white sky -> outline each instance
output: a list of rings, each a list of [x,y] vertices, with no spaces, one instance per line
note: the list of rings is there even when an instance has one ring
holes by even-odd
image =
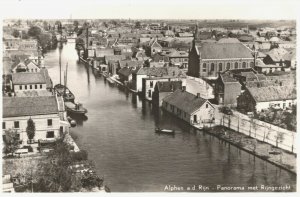
[[[296,19],[298,14],[299,4],[297,0],[230,0],[232,1],[224,0],[163,0],[114,0],[29,0],[1,0],[0,14],[1,18],[39,18],[43,19],[50,18],[70,18],[71,14],[73,18],[109,18],[154,19]]]

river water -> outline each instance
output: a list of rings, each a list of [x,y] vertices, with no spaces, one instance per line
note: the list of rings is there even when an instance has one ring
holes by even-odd
[[[208,186],[210,191],[221,191],[216,185],[238,187],[244,187],[245,191],[249,191],[247,186],[258,186],[258,190],[262,185],[269,186],[291,186],[291,190],[295,191],[296,177],[291,174],[236,148],[200,131],[196,131],[173,117],[163,114],[159,117],[148,102],[144,102],[135,95],[129,93],[121,87],[113,86],[106,82],[103,77],[95,75],[90,67],[78,63],[78,59],[74,44],[69,42],[63,46],[62,55],[62,70],[68,62],[68,87],[76,95],[76,100],[83,104],[88,110],[87,119],[77,120],[78,126],[70,130],[75,137],[79,147],[88,151],[89,159],[93,160],[98,174],[104,177],[106,185],[108,185],[112,192],[138,192],[142,191],[157,192],[170,191],[169,185],[178,191],[186,191],[187,187],[197,186],[195,191],[203,191],[198,189],[198,185]],[[59,66],[58,62],[59,53],[58,49],[45,53],[45,63],[54,84],[59,83]],[[157,124],[164,128],[177,130],[175,136],[161,135],[154,134],[154,129]]]

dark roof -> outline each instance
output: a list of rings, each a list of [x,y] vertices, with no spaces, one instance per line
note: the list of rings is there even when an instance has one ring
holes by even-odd
[[[182,88],[182,81],[158,81],[156,84],[157,87],[159,92],[172,92]]]
[[[166,76],[181,77],[185,77],[185,74],[177,67],[142,67],[144,68],[140,68],[137,73],[139,75],[148,75],[160,77],[161,76]]]
[[[14,85],[18,85],[35,84],[46,84],[46,80],[44,74],[40,72],[34,73],[26,72],[23,72],[19,73],[12,73],[12,81]]]
[[[238,58],[253,58],[253,56],[250,49],[249,49],[241,43],[202,43],[198,48],[200,55],[202,59],[219,59]]]
[[[254,99],[258,102],[277,101],[283,100],[296,99],[296,90],[294,87],[286,86],[270,86],[266,87],[262,87],[258,88],[256,87],[248,88],[248,90]]]
[[[197,98],[195,95],[185,91],[180,90],[176,90],[176,91],[163,99],[163,101],[175,106],[183,111],[188,113],[191,114],[200,108],[207,100],[201,97]]]
[[[220,75],[220,76],[223,82],[226,83],[237,82],[238,84],[238,81],[231,76],[231,75],[227,73],[223,73],[221,74]]]
[[[53,114],[58,113],[58,107],[57,102],[55,96],[44,96],[42,97],[4,97],[3,100],[3,117],[12,117],[29,116],[38,115],[49,114]]]
[[[123,76],[127,77],[132,74],[132,72],[133,68],[124,67],[122,68],[118,71],[118,74]]]
[[[143,61],[139,61],[125,60],[121,60],[120,59],[119,64],[121,68],[126,67],[134,67],[143,66],[144,62]]]

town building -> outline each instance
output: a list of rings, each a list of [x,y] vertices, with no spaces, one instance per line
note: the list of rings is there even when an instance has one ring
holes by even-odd
[[[175,91],[183,88],[182,85],[182,81],[158,81],[155,86],[152,97],[152,102],[154,106],[158,106],[158,107],[162,106],[162,101],[165,97],[169,95]]]
[[[220,73],[218,78],[215,83],[215,98],[218,104],[229,106],[236,106],[237,104],[237,98],[241,93],[241,84],[228,73]]]
[[[266,110],[270,108],[281,109],[286,109],[286,108],[296,104],[296,89],[292,86],[269,86],[265,87],[254,87],[248,88],[238,97],[237,102],[237,108],[240,110],[247,112],[260,112],[264,110]]]
[[[27,121],[31,118],[35,124],[36,129],[35,134],[34,141],[43,140],[53,140],[61,137],[68,127],[65,123],[61,122],[60,119],[57,100],[55,96],[48,96],[44,97],[3,97],[3,120],[2,125],[3,137],[5,140],[5,130],[9,129],[16,130],[22,145],[26,145],[28,142],[28,138],[26,132],[27,125]]]
[[[17,96],[23,96],[30,95],[30,92],[35,92],[38,94],[45,95],[49,95],[53,85],[51,80],[46,69],[44,67],[40,72],[34,73],[28,72],[12,73],[11,86],[11,88]]]
[[[254,58],[251,50],[241,43],[201,43],[196,45],[195,41],[189,55],[188,75],[195,77],[214,78],[215,80],[218,76],[218,73],[227,70],[239,69],[243,69],[247,68],[254,67]]]
[[[143,78],[152,78],[156,77],[165,78],[172,78],[177,79],[175,78],[181,79],[186,77],[186,76],[179,68],[175,67],[157,67],[159,68],[153,67],[146,67],[142,68],[139,68],[135,70],[132,74],[132,81],[133,89],[138,92],[144,92],[144,96],[148,90],[148,87],[147,89],[145,85],[143,88]],[[155,83],[158,81],[154,79],[152,87],[150,84],[151,83],[151,79],[147,84],[149,83],[149,88],[150,86],[153,88],[155,87]],[[152,98],[152,95],[151,97],[148,98]],[[152,90],[151,90],[152,92],[154,91]]]
[[[214,119],[215,108],[213,106],[209,101],[200,97],[200,94],[195,95],[190,93],[183,90],[176,90],[176,91],[163,99],[162,108],[168,112],[169,112],[177,117],[190,124],[193,125],[203,126],[203,123],[212,122]]]
[[[18,60],[11,66],[12,68],[12,73],[23,72],[40,72],[40,69],[38,65],[31,60],[29,59],[24,60],[26,61],[18,61]]]

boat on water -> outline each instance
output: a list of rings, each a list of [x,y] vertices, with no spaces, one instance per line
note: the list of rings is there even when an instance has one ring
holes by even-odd
[[[57,92],[58,96],[62,96],[65,102],[74,102],[75,97],[73,93],[64,85],[60,84],[58,84],[54,86],[54,90]]]
[[[175,130],[166,129],[156,128],[155,129],[156,134],[157,133],[166,134],[170,134],[174,135],[175,134]]]
[[[79,115],[83,115],[87,113],[87,109],[86,109],[81,105],[83,104],[70,102],[65,102],[65,106],[67,111],[68,112]]]

